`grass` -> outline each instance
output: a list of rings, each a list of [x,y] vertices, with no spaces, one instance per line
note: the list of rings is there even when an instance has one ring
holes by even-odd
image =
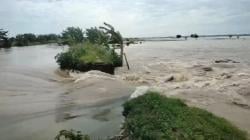
[[[86,45],[84,48],[84,53],[85,51],[84,55],[81,55],[80,57],[80,61],[86,63],[91,63],[91,64],[95,63],[112,64],[113,64],[112,52],[111,50],[107,50],[105,47],[101,47],[98,45]],[[81,47],[80,45],[79,47]]]
[[[81,66],[98,64],[109,65],[113,65],[115,66],[120,60],[119,56],[115,53],[113,49],[110,49],[105,46],[99,45],[97,44],[85,43],[83,44],[78,44],[71,47],[70,47],[68,51],[66,52],[61,53],[56,56],[56,60],[58,64],[59,64],[61,69],[70,69],[77,70],[81,69],[79,67]]]
[[[204,110],[192,107],[189,107],[180,100],[176,99],[168,98],[159,94],[155,92],[148,92],[148,93],[135,99],[130,100],[124,104],[124,109],[123,114],[125,118],[124,128],[126,133],[129,137],[129,139],[136,140],[189,140],[246,140],[246,133],[240,130],[224,119],[216,116]]]

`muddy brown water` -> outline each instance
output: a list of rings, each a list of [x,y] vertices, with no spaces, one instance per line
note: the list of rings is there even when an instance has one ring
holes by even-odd
[[[133,91],[133,89],[125,84],[116,80],[101,78],[97,76],[93,77],[91,76],[87,79],[76,83],[72,80],[62,77],[57,74],[58,65],[56,63],[54,58],[56,54],[67,49],[66,47],[61,47],[54,45],[43,45],[39,46],[32,46],[19,48],[15,47],[8,49],[1,49],[0,52],[0,133],[0,139],[9,140],[25,140],[29,139],[40,140],[53,140],[60,130],[64,129],[68,130],[73,129],[82,131],[83,133],[90,134],[91,137],[101,137],[112,136],[118,133],[123,118],[121,113],[122,109],[121,105]]]
[[[250,85],[250,39],[230,40],[213,40],[197,39],[199,40],[177,41],[154,41],[130,46],[125,49],[131,69],[129,72],[125,67],[116,70],[116,76],[107,75],[102,73],[94,72],[82,74],[76,74],[74,80],[68,77],[64,77],[58,74],[58,66],[55,61],[54,56],[58,53],[66,50],[67,48],[54,45],[47,45],[24,47],[20,48],[0,49],[0,139],[19,140],[33,139],[38,140],[53,139],[60,130],[65,129],[69,130],[72,129],[79,130],[96,138],[111,136],[119,132],[120,125],[123,121],[121,104],[126,101],[136,86],[147,86],[152,87],[161,91],[168,96],[173,96],[184,99],[188,104],[203,108],[229,120],[242,129],[250,131],[249,89]],[[220,59],[231,59],[241,63],[229,64],[215,64],[214,61]],[[212,68],[213,71],[209,72],[202,71],[203,66]],[[166,82],[166,78],[173,75],[175,78],[173,82]]]
[[[234,39],[204,39],[181,41],[150,41],[125,48],[130,64],[131,69],[128,73],[124,68],[119,71],[118,72],[122,79],[134,85],[141,86],[146,86],[153,90],[159,91],[164,95],[182,99],[189,105],[205,109],[221,117],[225,118],[241,129],[246,131],[250,134],[250,74],[250,38]],[[215,63],[221,61],[222,59],[222,63]]]

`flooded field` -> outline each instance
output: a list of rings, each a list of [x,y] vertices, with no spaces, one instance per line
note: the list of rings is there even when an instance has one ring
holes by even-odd
[[[131,69],[128,71],[125,66],[116,70],[116,75],[110,75],[95,71],[84,73],[70,73],[70,77],[63,74],[58,70],[58,66],[55,62],[54,56],[67,48],[51,45],[33,46],[20,48],[0,49],[0,56],[0,131],[1,139],[13,140],[18,139],[22,140],[31,139],[41,140],[48,139],[53,139],[60,130],[65,129],[69,130],[72,129],[79,130],[92,136],[101,137],[110,136],[118,133],[123,118],[121,114],[122,109],[121,105],[134,91],[137,86],[140,89],[151,89],[158,90],[168,96],[172,96],[184,99],[189,105],[203,108],[227,119],[242,129],[250,132],[250,43],[250,39],[230,40],[200,40],[176,41],[164,41],[144,42],[141,44],[131,45],[125,49]]]

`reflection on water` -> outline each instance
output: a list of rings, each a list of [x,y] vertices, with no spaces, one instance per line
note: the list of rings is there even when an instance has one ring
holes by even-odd
[[[38,140],[53,139],[61,129],[66,129],[68,130],[73,129],[80,130],[93,136],[108,136],[116,134],[119,130],[120,123],[122,122],[121,107],[122,103],[132,91],[123,84],[113,80],[107,80],[96,77],[92,78],[90,77],[86,80],[78,83],[70,82],[62,82],[65,78],[55,74],[58,67],[54,59],[54,55],[68,48],[52,45],[42,45],[40,46],[34,46],[18,48],[2,49],[0,51],[0,122],[0,131],[1,139],[15,140],[17,139],[21,140],[34,139]],[[98,105],[94,104],[98,102]]]

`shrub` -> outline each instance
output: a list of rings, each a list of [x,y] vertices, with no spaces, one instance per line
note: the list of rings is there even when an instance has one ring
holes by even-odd
[[[93,27],[89,29],[86,29],[86,39],[90,42],[94,44],[108,45],[107,44],[109,43],[109,39],[110,39],[109,35],[107,34],[103,31],[95,27]]]
[[[176,35],[176,38],[181,38],[183,36],[181,35]]]
[[[110,65],[114,66],[118,63],[120,62],[120,57],[115,53],[113,49],[110,49],[106,47],[101,45],[88,43],[83,43],[85,44],[80,44],[70,47],[68,51],[66,52],[61,53],[56,56],[56,60],[58,64],[59,64],[61,69],[77,70],[81,70],[83,66],[88,66],[96,64]]]
[[[195,39],[199,38],[199,35],[197,34],[191,34],[190,37],[193,38],[197,38]]]
[[[65,130],[61,130],[57,136],[56,135],[55,140],[62,140],[60,139],[66,140],[64,139],[71,140],[90,140],[89,136],[88,135],[84,135],[79,131],[69,130],[71,131]]]
[[[125,121],[124,126],[125,132],[129,137],[129,139],[136,140],[160,140],[165,139],[170,140],[174,140],[178,139],[183,140],[204,140],[208,139],[215,140],[213,139],[234,140],[246,140],[246,134],[235,127],[223,118],[219,118],[208,112],[197,108],[189,107],[180,100],[168,98],[157,93],[153,92],[148,92],[147,94],[127,102],[124,105],[124,109],[123,114],[125,117]]]
[[[82,29],[78,27],[68,27],[67,29],[62,32],[63,43],[68,45],[72,45],[77,44],[83,42],[84,38]]]

